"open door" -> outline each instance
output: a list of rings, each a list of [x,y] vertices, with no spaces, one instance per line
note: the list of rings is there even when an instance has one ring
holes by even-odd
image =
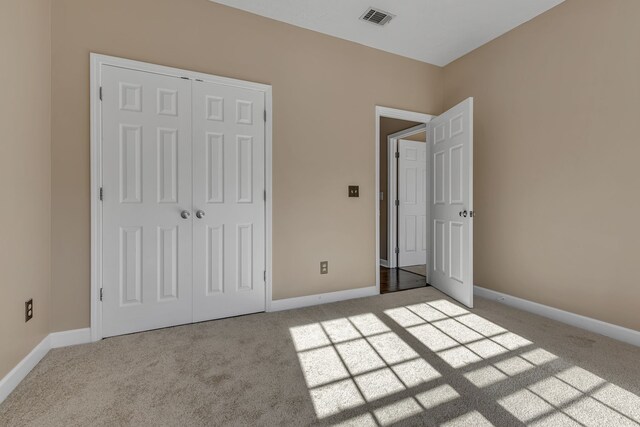
[[[431,153],[432,181],[430,209],[431,237],[433,248],[429,265],[429,273],[430,284],[468,307],[473,307],[473,116],[473,98],[469,98],[431,121],[428,126],[429,130],[428,140],[432,141]]]

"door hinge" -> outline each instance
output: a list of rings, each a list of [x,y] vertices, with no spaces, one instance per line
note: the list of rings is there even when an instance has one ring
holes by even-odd
[[[400,203],[399,200],[396,200],[395,202],[395,206],[398,207],[399,207]]]
[[[264,280],[266,283],[266,269],[264,272]]]
[[[265,201],[267,200],[267,194],[266,189],[263,193],[264,202]]]
[[[100,296],[99,294],[100,301],[103,301],[103,288],[100,288]]]
[[[100,201],[103,201],[103,187],[100,187],[99,193],[99,197]]]
[[[100,86],[99,89],[99,98],[101,102],[103,99],[103,93],[102,86]]]
[[[398,254],[399,254],[399,249],[397,246],[395,249],[395,253]]]
[[[399,152],[396,152],[395,154],[395,158],[399,159],[400,155],[399,156]]]
[[[268,111],[264,110],[264,120],[266,123],[267,119],[267,112]]]

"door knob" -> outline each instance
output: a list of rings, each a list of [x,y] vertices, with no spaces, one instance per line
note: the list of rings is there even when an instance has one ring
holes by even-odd
[[[180,215],[183,219],[188,219],[190,217],[191,213],[189,211],[185,210],[183,210]]]
[[[464,217],[466,218],[468,214],[467,210],[463,210],[465,211],[459,212],[459,216]]]
[[[196,217],[199,219],[201,219],[205,216],[205,212],[201,210],[198,210],[196,213]]]

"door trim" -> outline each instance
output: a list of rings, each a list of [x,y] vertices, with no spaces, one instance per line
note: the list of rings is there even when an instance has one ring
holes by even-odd
[[[374,144],[375,150],[375,194],[374,200],[375,206],[375,263],[376,285],[377,293],[380,294],[380,201],[379,197],[380,191],[380,121],[381,117],[393,118],[410,121],[420,122],[425,124],[429,123],[434,116],[427,114],[392,108],[381,106],[375,106],[375,140]]]
[[[90,53],[90,131],[91,233],[91,304],[91,316],[90,325],[92,342],[103,338],[102,323],[102,306],[100,300],[100,290],[102,286],[102,207],[100,199],[100,189],[102,185],[102,154],[101,127],[102,107],[100,97],[101,71],[102,65],[107,65],[169,76],[198,80],[264,92],[266,113],[265,132],[265,186],[266,190],[265,213],[265,266],[266,270],[265,299],[265,311],[271,311],[272,299],[272,139],[272,85],[256,83],[142,62],[122,58]]]
[[[387,227],[388,234],[387,245],[388,268],[397,268],[397,256],[394,252],[394,248],[397,247],[397,230],[396,226],[397,222],[397,212],[394,202],[397,198],[397,163],[394,154],[397,150],[398,145],[398,140],[415,135],[421,132],[427,132],[427,123],[389,135],[387,139],[387,158],[388,162],[387,167],[388,178],[387,199],[387,208],[389,213],[387,217],[388,226]]]

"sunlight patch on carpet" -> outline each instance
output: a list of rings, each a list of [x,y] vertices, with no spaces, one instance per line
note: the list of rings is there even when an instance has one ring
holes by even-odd
[[[523,337],[446,300],[438,300],[384,310],[385,322],[373,312],[289,328],[318,420],[334,417],[338,425],[389,425],[415,417],[438,416],[441,425],[491,425],[492,411],[502,410],[497,419],[517,421],[534,426],[557,425],[593,425],[640,426],[640,398],[580,367],[559,365],[560,358]],[[488,412],[477,396],[483,396],[497,404]],[[408,332],[410,339],[402,339],[398,328]],[[344,420],[336,417],[348,410],[350,418]],[[461,406],[468,411],[460,415]],[[452,415],[442,420],[443,413]]]

